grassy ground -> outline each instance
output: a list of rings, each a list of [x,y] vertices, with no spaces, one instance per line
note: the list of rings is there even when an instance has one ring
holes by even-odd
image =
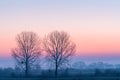
[[[120,77],[82,77],[80,78],[0,78],[0,80],[120,80]]]

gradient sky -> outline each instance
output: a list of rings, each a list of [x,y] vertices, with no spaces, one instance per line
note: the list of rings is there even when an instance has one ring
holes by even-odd
[[[54,30],[59,30],[59,31],[63,30],[67,32],[71,35],[72,40],[77,44],[77,54],[85,56],[88,55],[88,56],[101,55],[120,55],[120,1],[118,0],[0,0],[0,57],[5,56],[3,57],[10,56],[11,54],[10,50],[16,46],[15,41],[15,36],[22,31],[33,31],[37,33],[42,37],[46,34]]]

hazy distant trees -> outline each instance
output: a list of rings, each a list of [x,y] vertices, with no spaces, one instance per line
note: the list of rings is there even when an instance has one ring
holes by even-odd
[[[39,58],[41,53],[40,42],[40,40],[36,33],[32,32],[23,32],[19,34],[18,34],[16,38],[17,43],[17,47],[14,49],[12,51],[13,54],[12,55],[16,61],[18,65],[18,66],[22,67],[22,68],[25,72],[25,76],[27,77],[31,67],[32,67]]]
[[[84,68],[85,70],[87,66],[85,62],[79,61],[72,64],[72,66],[73,68],[83,70]]]
[[[59,75],[58,74],[58,69],[64,65],[66,65],[68,63],[70,56],[71,56],[75,53],[75,49],[76,45],[70,40],[70,36],[65,32],[61,31],[62,32],[57,31],[53,31],[55,32],[52,32],[49,34],[44,38],[44,46],[43,44],[44,49],[47,54],[47,58],[49,62],[50,61],[53,65],[52,67],[56,68],[55,69],[55,76]]]

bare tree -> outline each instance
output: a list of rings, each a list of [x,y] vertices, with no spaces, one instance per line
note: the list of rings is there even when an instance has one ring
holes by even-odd
[[[40,42],[39,38],[36,33],[32,32],[23,32],[19,34],[18,34],[16,38],[17,44],[17,48],[13,49],[12,52],[13,54],[12,55],[16,61],[19,66],[22,67],[22,68],[25,72],[25,76],[27,77],[31,68],[39,58],[41,53]]]
[[[47,53],[47,57],[50,62],[52,62],[53,66],[54,64],[55,71],[55,75],[57,78],[58,73],[58,69],[64,65],[68,63],[69,59],[75,52],[75,47],[76,47],[74,43],[70,40],[70,36],[65,32],[64,31],[58,32],[60,31],[56,31],[52,32],[45,37],[44,42],[44,46],[43,44],[45,52]]]

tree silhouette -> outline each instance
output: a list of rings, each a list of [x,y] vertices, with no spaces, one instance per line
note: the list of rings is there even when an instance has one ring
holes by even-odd
[[[75,52],[75,47],[76,47],[74,43],[70,40],[70,36],[65,32],[64,31],[58,32],[60,31],[56,31],[52,32],[45,37],[44,40],[44,49],[47,54],[47,57],[48,61],[52,62],[53,66],[54,65],[55,70],[55,74],[56,78],[58,74],[58,69],[64,65],[68,63],[70,56],[72,56]]]
[[[16,38],[17,44],[17,48],[13,49],[12,52],[13,54],[12,55],[16,61],[18,66],[22,67],[22,68],[25,72],[25,76],[27,77],[29,73],[29,71],[31,68],[39,58],[40,56],[41,51],[40,44],[40,40],[36,33],[32,32],[23,32],[19,34],[18,34]]]

